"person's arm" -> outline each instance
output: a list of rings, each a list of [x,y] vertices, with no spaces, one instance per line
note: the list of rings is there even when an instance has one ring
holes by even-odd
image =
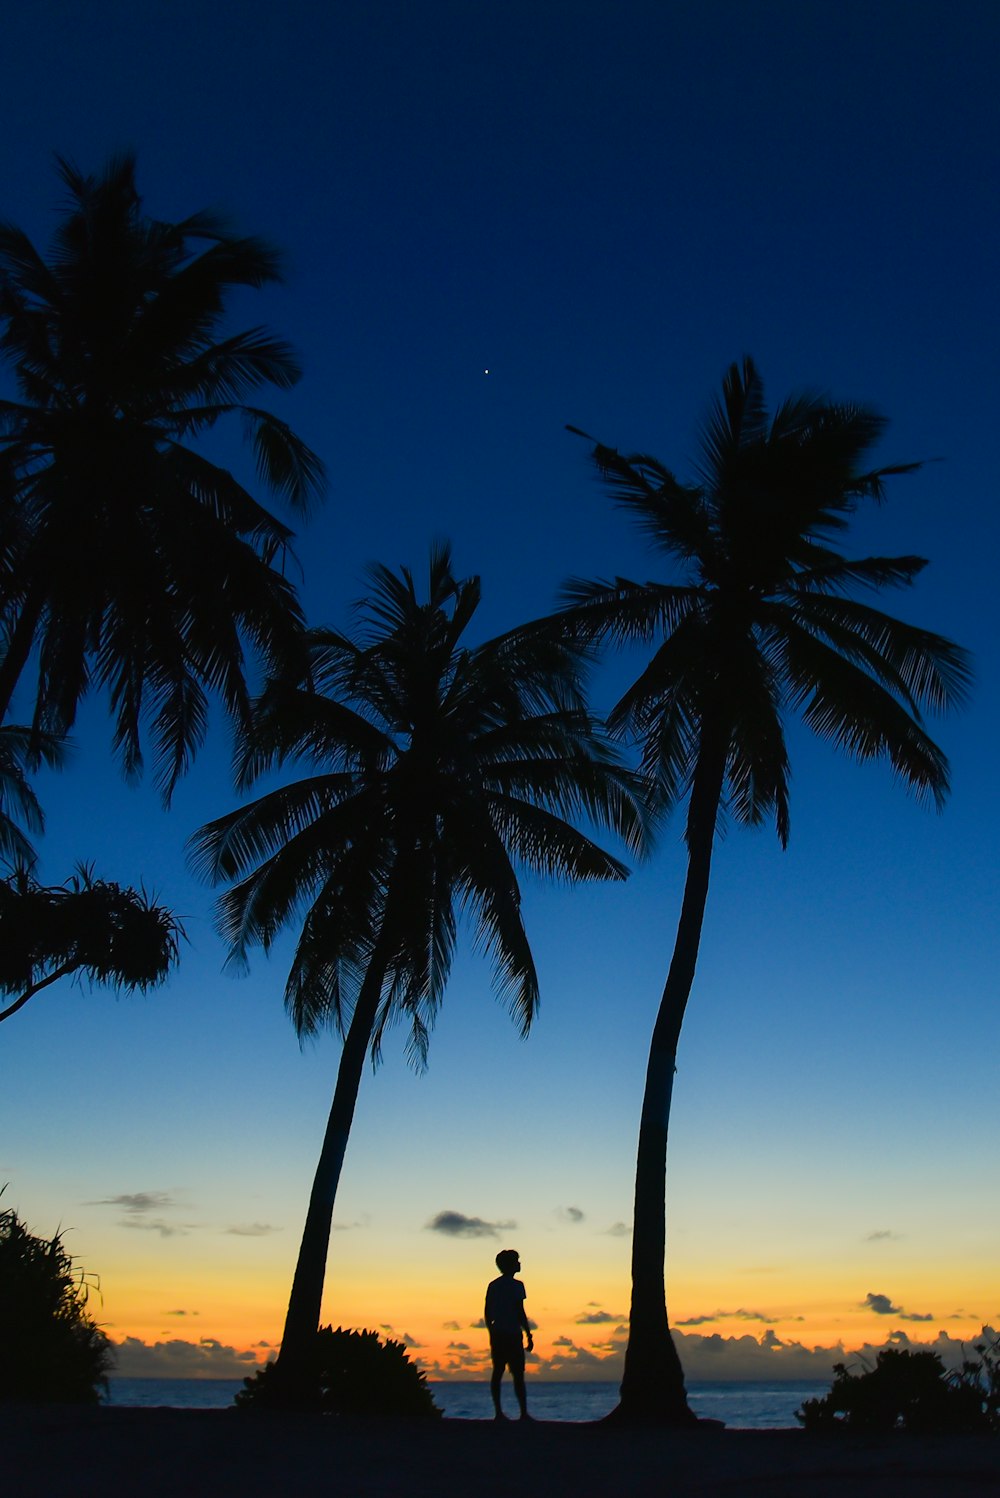
[[[533,1351],[533,1334],[526,1314],[524,1298],[522,1299],[520,1311],[521,1321],[522,1327],[526,1334],[527,1344],[527,1351]]]

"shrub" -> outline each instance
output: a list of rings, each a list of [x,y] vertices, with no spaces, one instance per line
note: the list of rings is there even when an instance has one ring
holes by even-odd
[[[0,1213],[0,1303],[3,1346],[0,1361],[0,1400],[83,1402],[97,1402],[113,1359],[112,1343],[85,1310],[92,1279],[75,1266],[58,1233],[49,1241],[31,1234],[13,1209]]]
[[[887,1349],[878,1352],[875,1367],[858,1374],[850,1374],[843,1363],[835,1365],[833,1386],[827,1396],[806,1401],[795,1416],[807,1430],[822,1431],[846,1427],[874,1432],[902,1429],[915,1432],[964,1432],[996,1428],[1000,1377],[996,1344],[976,1346],[981,1360],[966,1362],[958,1372],[947,1373],[939,1354],[929,1350]]]
[[[341,1414],[441,1417],[441,1410],[435,1405],[424,1373],[411,1363],[404,1345],[387,1338],[383,1343],[376,1332],[326,1327],[317,1331],[307,1365],[291,1373],[273,1361],[244,1381],[244,1388],[236,1396],[236,1405],[244,1409],[292,1409]]]

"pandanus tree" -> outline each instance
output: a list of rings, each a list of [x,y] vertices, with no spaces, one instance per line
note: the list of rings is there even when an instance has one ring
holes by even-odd
[[[420,1065],[451,968],[461,919],[466,918],[493,961],[497,988],[525,1033],[538,1007],[538,980],[522,916],[517,866],[569,881],[625,878],[626,868],[573,822],[613,829],[634,852],[644,847],[647,821],[641,781],[623,767],[586,710],[579,685],[584,653],[567,642],[509,635],[471,646],[463,642],[480,600],[479,579],[455,580],[447,548],[432,554],[425,599],[407,570],[370,569],[371,591],[352,635],[321,628],[310,632],[308,676],[271,685],[259,701],[240,748],[239,783],[246,788],[262,773],[296,761],[307,773],[201,829],[193,840],[195,863],[211,880],[237,880],[221,900],[221,925],[234,957],[241,960],[255,944],[267,949],[283,926],[302,925],[285,990],[285,1004],[300,1036],[329,1022],[344,1036],[336,1087],[311,1194],[278,1363],[291,1371],[305,1360],[319,1321],[333,1209],[366,1055],[376,1064],[386,1027],[399,1018],[409,1025],[412,1058]]]
[[[229,333],[224,326],[226,302],[238,288],[259,288],[279,278],[279,257],[263,240],[238,235],[213,214],[198,213],[178,223],[159,222],[143,213],[132,156],[124,155],[95,178],[59,161],[68,203],[46,258],[19,228],[0,223],[0,357],[11,373],[17,399],[0,399],[0,623],[5,639],[0,668],[0,723],[7,717],[18,683],[30,683],[35,724],[57,733],[66,732],[88,687],[107,689],[115,722],[115,747],[129,776],[142,768],[141,723],[153,733],[158,782],[167,797],[205,735],[208,692],[217,693],[229,713],[242,720],[249,709],[244,656],[248,647],[271,669],[301,647],[302,621],[293,588],[281,568],[292,532],[206,451],[203,440],[220,421],[240,422],[261,482],[300,512],[321,488],[322,465],[285,422],[250,401],[261,387],[288,388],[300,377],[290,346],[260,327]]]
[[[177,918],[143,891],[98,878],[86,866],[62,885],[43,886],[22,866],[0,881],[0,991],[18,996],[0,1011],[0,1023],[12,1017],[39,993],[62,979],[75,976],[119,990],[144,992],[163,983],[177,962],[182,929]]]
[[[642,769],[655,780],[666,803],[686,801],[687,872],[673,952],[652,1036],[641,1112],[635,1185],[631,1309],[621,1400],[613,1418],[690,1424],[681,1366],[669,1330],[664,1283],[666,1150],[677,1046],[695,973],[719,814],[752,827],[773,820],[782,847],[789,835],[789,769],[784,724],[790,713],[857,760],[883,760],[917,796],[941,805],[948,788],[948,762],[923,725],[923,712],[944,710],[962,699],[970,677],[967,655],[948,639],[892,617],[853,593],[910,585],[926,564],[916,556],[848,558],[835,545],[861,502],[884,500],[885,480],[920,466],[865,467],[886,421],[870,409],[807,395],[792,396],[769,415],[759,374],[748,358],[731,368],[701,430],[697,482],[684,485],[657,459],[594,445],[592,459],[611,496],[639,525],[656,552],[677,564],[679,581],[577,580],[567,584],[555,631],[588,645],[609,641],[654,647],[649,662],[609,715],[611,733],[639,745]]]

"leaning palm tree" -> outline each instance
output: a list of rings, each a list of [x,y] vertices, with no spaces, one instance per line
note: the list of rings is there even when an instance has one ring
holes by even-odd
[[[87,687],[107,688],[116,722],[115,745],[129,776],[142,768],[140,724],[153,732],[158,782],[167,797],[205,735],[208,690],[239,720],[249,711],[243,654],[249,645],[271,669],[301,645],[302,623],[295,595],[282,567],[291,532],[196,444],[226,417],[240,421],[262,482],[300,511],[321,487],[322,465],[281,419],[249,402],[260,387],[288,388],[301,373],[290,347],[259,326],[231,334],[222,328],[226,301],[237,287],[261,287],[280,278],[277,254],[260,239],[237,236],[216,216],[201,212],[179,223],[158,222],[144,214],[135,183],[135,160],[125,154],[96,178],[58,162],[69,202],[46,259],[19,228],[0,223],[0,357],[13,374],[18,399],[0,399],[0,625],[6,640],[0,671],[0,723],[6,717],[18,682],[30,678],[36,724],[58,733],[68,730]]]
[[[921,710],[943,710],[962,699],[970,676],[966,654],[948,640],[896,619],[849,594],[856,589],[909,585],[926,564],[917,557],[847,559],[834,545],[860,501],[882,501],[886,477],[913,471],[915,463],[866,471],[862,464],[886,423],[870,409],[794,395],[768,416],[759,372],[748,359],[731,367],[702,429],[697,483],[685,486],[656,459],[595,445],[592,457],[615,502],[636,520],[656,550],[680,564],[681,582],[574,581],[566,586],[556,633],[589,645],[608,640],[656,647],[648,664],[609,715],[610,731],[641,746],[641,764],[670,804],[687,797],[687,873],[674,949],[652,1037],[640,1123],[635,1191],[631,1310],[621,1400],[613,1418],[690,1424],[682,1371],[669,1330],[664,1287],[666,1149],[676,1052],[698,954],[716,831],[722,812],[753,826],[773,818],[782,847],[789,837],[788,765],[783,724],[788,712],[798,711],[811,728],[860,760],[885,759],[905,786],[940,806],[948,788],[948,762],[922,726]]]
[[[647,821],[641,781],[620,765],[586,710],[578,684],[583,655],[568,643],[505,636],[474,647],[462,642],[480,599],[479,579],[455,580],[447,548],[431,555],[427,600],[422,602],[410,572],[373,567],[359,631],[312,630],[308,679],[275,685],[261,699],[240,750],[240,785],[290,760],[302,761],[309,773],[202,828],[193,840],[196,866],[212,880],[238,880],[221,901],[221,927],[237,960],[255,944],[267,949],[281,928],[301,917],[301,932],[285,990],[285,1004],[301,1037],[331,1022],[344,1038],[334,1098],[312,1190],[278,1362],[294,1372],[319,1323],[332,1213],[366,1054],[376,1063],[387,1026],[398,1017],[409,1023],[411,1054],[421,1064],[452,963],[460,915],[467,915],[493,961],[496,985],[525,1033],[538,1006],[538,982],[523,922],[516,865],[568,880],[623,879],[625,867],[567,819],[610,827],[636,852],[644,847]]]

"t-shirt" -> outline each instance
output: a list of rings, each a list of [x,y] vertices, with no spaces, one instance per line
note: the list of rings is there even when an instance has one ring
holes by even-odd
[[[522,1310],[527,1291],[523,1283],[511,1276],[500,1276],[488,1284],[485,1306],[485,1318],[489,1328],[503,1335],[520,1336],[522,1329]]]

